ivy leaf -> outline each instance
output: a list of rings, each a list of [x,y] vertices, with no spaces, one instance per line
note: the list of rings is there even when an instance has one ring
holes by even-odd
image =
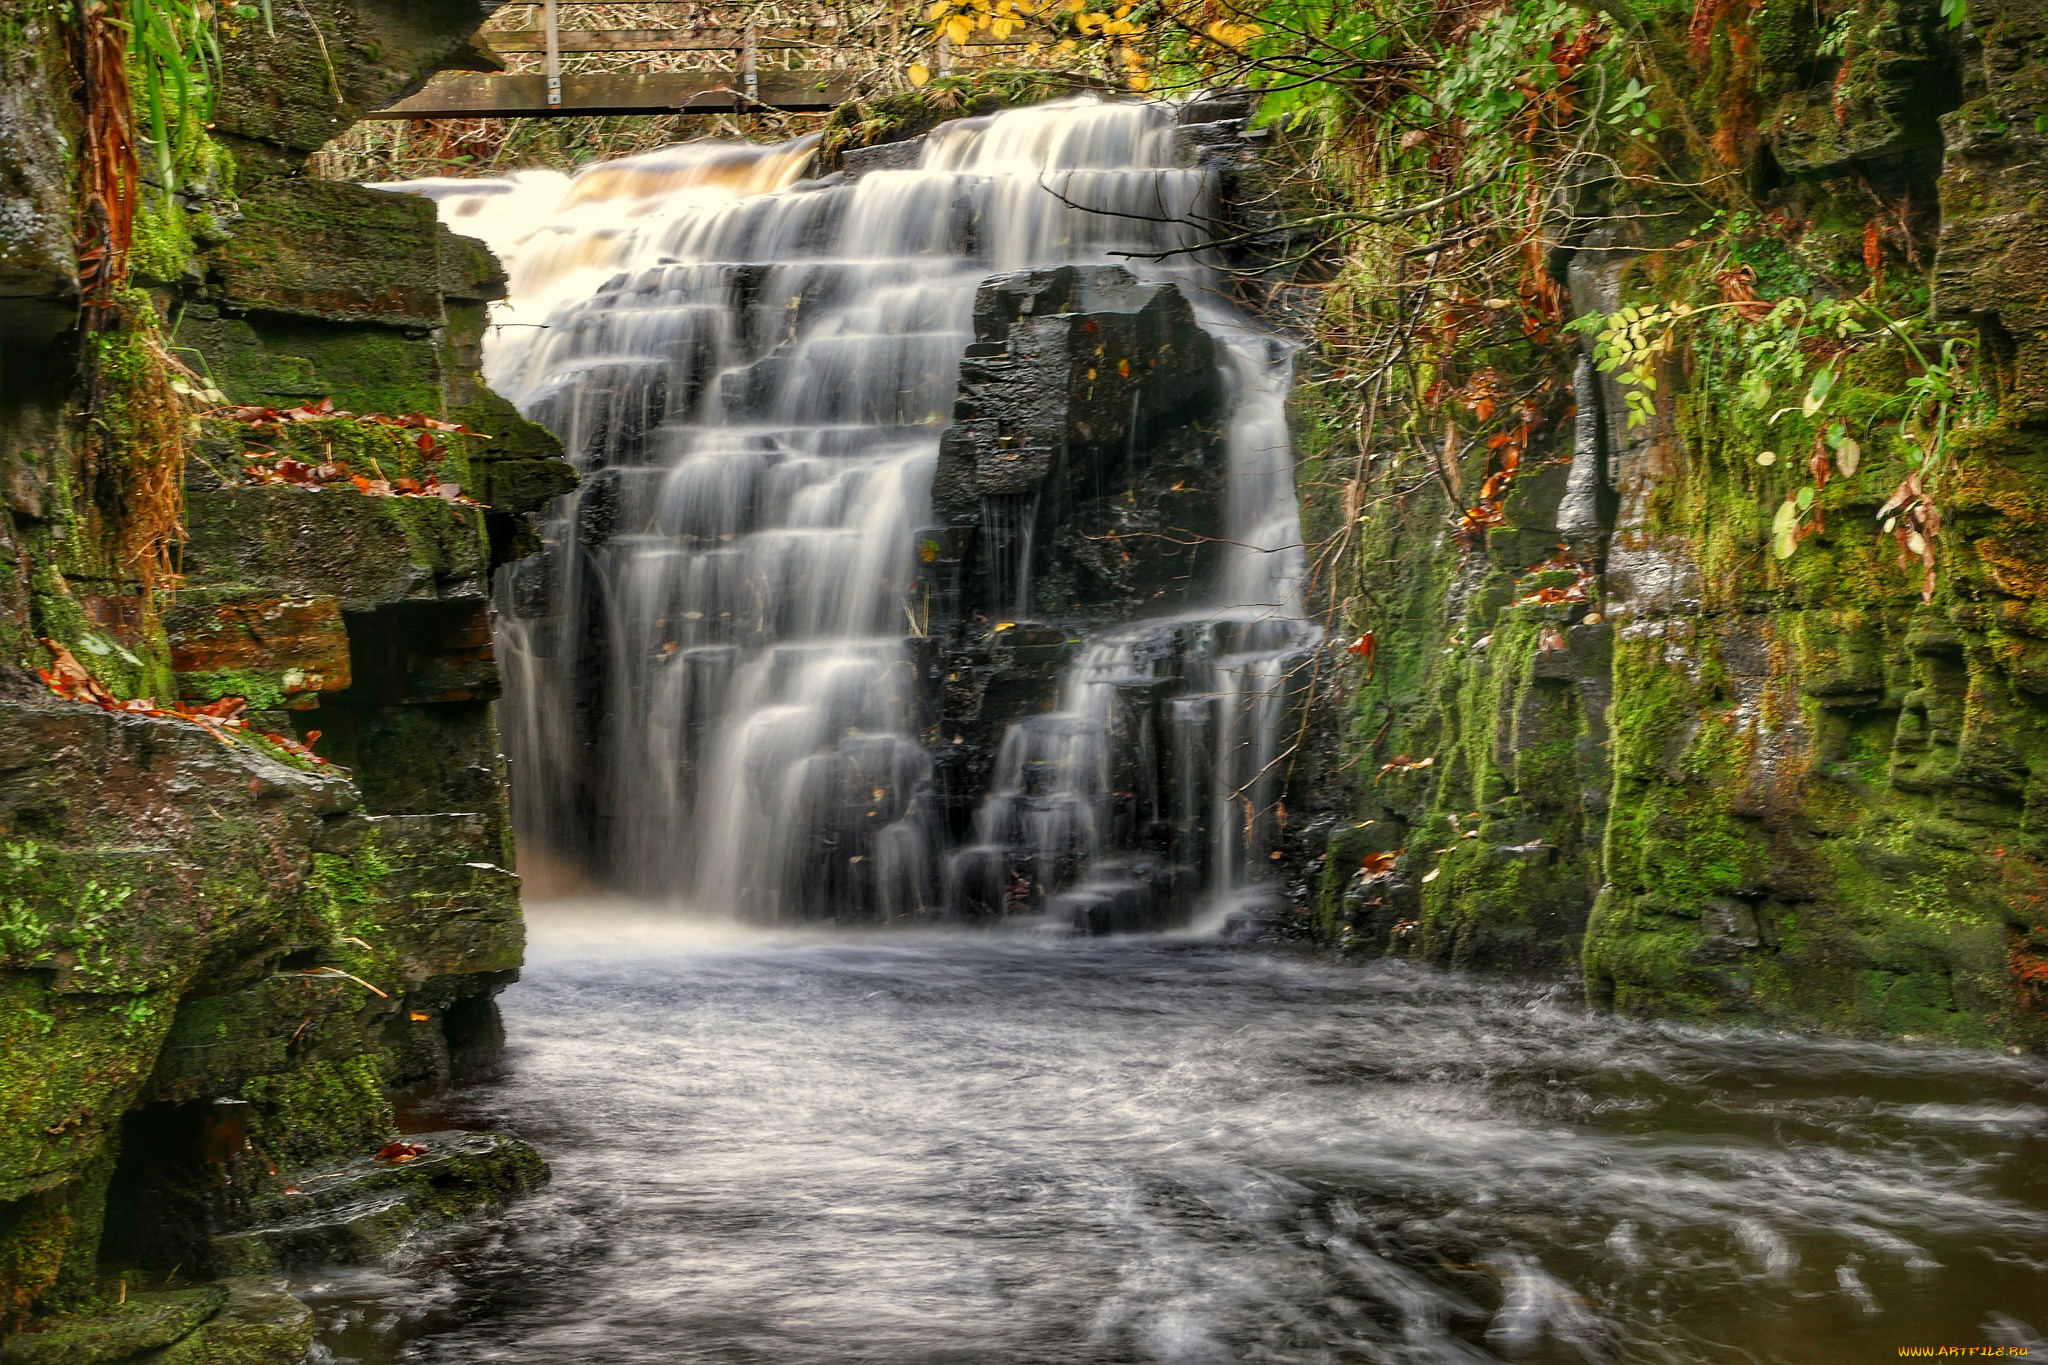
[[[1793,500],[1789,498],[1779,504],[1772,523],[1773,550],[1780,560],[1788,559],[1795,550],[1799,508]]]
[[[1823,368],[1815,373],[1809,384],[1809,389],[1802,406],[1803,415],[1811,417],[1817,413],[1825,403],[1834,384],[1834,373],[1832,368]]]

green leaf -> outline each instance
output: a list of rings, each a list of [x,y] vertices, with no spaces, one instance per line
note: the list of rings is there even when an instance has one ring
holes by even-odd
[[[1825,403],[1834,383],[1834,374],[1832,368],[1823,368],[1815,373],[1810,381],[1807,395],[1802,405],[1803,414],[1810,417],[1816,414]]]
[[[1803,513],[1811,508],[1815,495],[1813,487],[1807,486],[1797,490],[1795,501],[1798,512]]]

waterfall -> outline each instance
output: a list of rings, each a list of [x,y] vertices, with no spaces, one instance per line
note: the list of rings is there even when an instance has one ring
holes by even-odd
[[[1284,411],[1291,354],[1225,303],[1202,245],[1217,186],[1185,142],[1173,104],[1076,99],[942,125],[924,138],[912,165],[804,180],[816,139],[771,147],[694,143],[609,162],[570,177],[544,172],[390,186],[432,196],[452,228],[486,238],[508,265],[510,299],[485,361],[489,382],[561,437],[585,482],[549,511],[541,553],[500,581],[497,637],[508,688],[501,710],[522,859],[563,859],[614,885],[727,913],[861,918],[1037,909],[1086,928],[1158,922],[1187,910],[1197,890],[1238,895],[1272,849],[1291,675],[1316,639],[1297,602],[1303,564]],[[940,629],[920,560],[934,544],[933,482],[984,280],[1037,267],[1112,262],[1181,291],[1215,344],[1226,415],[1225,554],[1191,607],[1093,632],[1078,644],[1051,709],[1019,719],[1002,741],[968,831],[940,807],[923,660]],[[991,565],[992,613],[1030,620],[1042,512],[1036,495],[982,498],[978,536]],[[1123,704],[1135,692],[1173,694],[1149,710]]]

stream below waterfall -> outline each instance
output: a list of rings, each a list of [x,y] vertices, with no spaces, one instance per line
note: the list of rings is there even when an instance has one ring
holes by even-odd
[[[1364,968],[1186,938],[1084,940],[941,932],[776,934],[619,914],[538,912],[528,978],[504,997],[511,1047],[507,1073],[410,1120],[502,1126],[541,1145],[555,1175],[537,1195],[392,1270],[319,1272],[299,1280],[322,1322],[320,1362],[972,1363],[1610,1361],[1838,1362],[1897,1358],[1899,1345],[2048,1345],[2048,1072],[2038,1059],[1625,1021],[1589,1015],[1565,992],[1385,965]]]

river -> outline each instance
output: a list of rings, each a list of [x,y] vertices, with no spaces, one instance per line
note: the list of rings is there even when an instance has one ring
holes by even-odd
[[[1896,1358],[1901,1345],[2048,1344],[2048,1065],[1999,1054],[1616,1020],[1587,1013],[1568,991],[1177,938],[1086,940],[978,933],[766,933],[586,907],[537,911],[528,977],[504,997],[511,1046],[505,1073],[408,1116],[416,1126],[455,1121],[509,1129],[541,1145],[553,1182],[503,1215],[422,1247],[392,1270],[315,1273],[300,1280],[323,1325],[316,1361],[958,1365],[1261,1362],[1837,1362]]]

